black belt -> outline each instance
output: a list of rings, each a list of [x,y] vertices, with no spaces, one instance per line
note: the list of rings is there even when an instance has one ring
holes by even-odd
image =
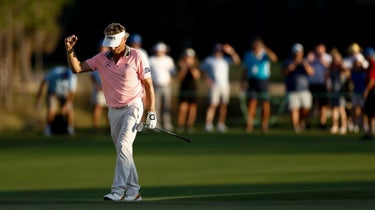
[[[119,110],[123,109],[129,106],[127,105],[123,106],[115,107],[111,107],[111,108]]]
[[[126,105],[122,106],[114,107],[109,107],[117,110],[121,110],[126,108],[127,107],[135,104],[139,102],[137,101],[143,100],[140,98],[134,101],[132,101]]]

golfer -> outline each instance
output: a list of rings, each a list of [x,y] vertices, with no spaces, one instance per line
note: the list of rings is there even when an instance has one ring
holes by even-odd
[[[148,112],[147,116],[146,125],[149,129],[155,129],[157,122],[155,111],[154,91],[149,64],[146,55],[140,50],[127,46],[126,42],[129,35],[126,31],[124,26],[118,23],[111,23],[104,30],[104,39],[102,45],[110,49],[105,52],[100,52],[92,57],[82,62],[75,55],[73,47],[77,44],[78,39],[74,34],[65,38],[65,44],[68,62],[74,74],[98,70],[102,82],[103,90],[108,108],[108,114],[111,130],[111,137],[115,147],[117,155],[113,181],[110,193],[104,196],[103,200],[122,201],[141,201],[140,186],[138,182],[138,175],[133,157],[133,143],[137,134],[136,126],[140,123],[143,112],[143,105],[142,98],[145,93]]]

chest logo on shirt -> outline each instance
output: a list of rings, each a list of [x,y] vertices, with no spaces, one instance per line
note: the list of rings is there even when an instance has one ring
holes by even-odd
[[[145,73],[150,73],[151,71],[151,69],[149,68],[145,68],[144,73],[147,74]]]
[[[105,65],[106,68],[109,69],[110,69],[111,65],[110,62],[106,62]]]

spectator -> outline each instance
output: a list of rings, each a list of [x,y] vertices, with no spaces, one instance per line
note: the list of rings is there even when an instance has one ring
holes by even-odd
[[[299,43],[294,43],[291,50],[292,54],[291,57],[287,58],[284,62],[282,67],[282,71],[285,76],[285,80],[287,93],[288,97],[288,107],[290,111],[290,115],[292,124],[295,132],[300,133],[305,127],[305,121],[309,113],[312,106],[312,95],[309,89],[308,77],[313,74],[314,74],[314,70],[306,59],[304,59],[304,47]]]
[[[129,37],[127,43],[128,41],[129,46],[135,48],[135,49],[139,49],[143,51],[146,56],[149,57],[149,56],[146,50],[142,47],[143,43],[143,40],[141,35],[137,33],[131,33]]]
[[[309,89],[313,97],[312,108],[306,123],[308,129],[311,125],[310,119],[316,115],[314,111],[317,109],[318,119],[320,129],[326,129],[327,119],[328,103],[327,94],[326,83],[325,85],[327,72],[332,60],[331,56],[326,50],[326,45],[323,43],[318,43],[312,52],[308,53],[307,58],[311,65],[314,69],[314,74],[309,77]]]
[[[346,104],[346,100],[345,95],[346,93],[344,85],[347,80],[350,79],[350,70],[346,68],[343,64],[343,59],[341,55],[336,48],[331,52],[332,61],[327,73],[326,72],[327,78],[327,89],[329,92],[329,99],[332,110],[332,126],[330,132],[334,134],[338,133],[343,135],[347,133],[347,123]]]
[[[368,68],[369,63],[368,62],[363,55],[361,51],[361,47],[356,43],[352,43],[348,48],[348,56],[344,58],[344,64],[346,68],[350,69],[351,73],[351,80],[354,86],[353,93],[351,96],[350,105],[348,106],[349,110],[348,109],[349,114],[348,119],[348,130],[351,132],[358,133],[360,130],[360,128],[367,119],[363,116],[362,110],[364,102],[363,94],[365,87],[365,83],[366,71]]]
[[[363,93],[364,100],[365,100],[363,109],[364,113],[367,117],[367,126],[366,124],[367,129],[363,129],[365,133],[362,139],[369,140],[373,138],[373,132],[375,117],[375,51],[373,48],[369,47],[367,49],[366,47],[364,54],[369,63],[369,66],[367,71],[366,80],[366,85],[365,89]]]
[[[195,130],[194,126],[196,119],[197,112],[198,94],[198,82],[201,77],[201,73],[198,67],[198,59],[195,52],[193,48],[188,48],[184,50],[178,64],[179,68],[178,77],[180,83],[179,88],[179,111],[177,123],[178,125],[178,132],[184,132],[186,128],[188,132],[191,133]]]
[[[220,132],[226,132],[227,128],[226,124],[227,106],[229,102],[230,96],[230,86],[229,77],[230,65],[234,63],[234,64],[239,65],[241,62],[241,60],[234,48],[228,44],[224,44],[218,43],[214,45],[212,54],[204,59],[200,65],[200,68],[204,73],[209,90],[209,106],[206,113],[205,128],[206,132],[210,132],[214,131],[213,121],[217,107],[219,107],[219,114],[217,128]]]
[[[93,112],[92,116],[93,124],[93,128],[96,132],[99,128],[100,122],[100,119],[102,115],[103,109],[107,108],[106,107],[106,103],[105,98],[102,87],[100,76],[98,72],[99,71],[93,71],[88,75],[90,75],[90,79],[92,83],[93,87],[92,93],[91,102],[93,106]],[[100,41],[99,51],[102,52],[106,53],[109,49],[107,47],[101,46],[101,42]]]
[[[251,49],[244,54],[243,61],[244,69],[242,77],[243,82],[245,87],[247,87],[247,93],[246,95],[248,99],[247,112],[247,121],[246,132],[253,132],[254,121],[256,114],[258,101],[262,102],[262,117],[261,124],[263,133],[264,132],[268,131],[269,125],[269,120],[271,112],[270,103],[269,80],[271,73],[271,62],[277,62],[278,58],[276,54],[270,49],[266,46],[261,38],[255,38],[252,42]]]
[[[44,129],[44,135],[49,137],[53,133],[52,124],[57,114],[61,113],[67,121],[67,131],[69,135],[75,135],[74,126],[74,122],[73,101],[77,86],[77,77],[71,72],[70,68],[66,66],[61,65],[52,68],[44,77],[40,84],[37,94],[36,101],[37,108],[41,106],[41,99],[44,91],[47,87],[46,101],[47,99],[47,106],[46,125]],[[60,106],[60,112],[58,110]]]
[[[176,69],[173,58],[169,54],[169,47],[163,42],[159,42],[154,45],[154,54],[149,57],[150,64],[155,93],[156,112],[158,116],[158,126],[164,128],[168,130],[173,130],[174,128],[171,117],[172,99],[172,88],[173,78],[176,74]]]
[[[96,71],[92,71],[94,72],[90,72],[90,78],[92,82],[93,86],[92,96],[91,98],[91,102],[93,106],[93,116],[92,114],[93,122],[93,128],[96,132],[99,129],[100,121],[102,114],[104,108],[106,108],[106,103],[104,95],[100,78],[99,73]]]
[[[147,51],[142,47],[143,45],[143,40],[142,36],[138,33],[133,33],[131,34],[130,34],[128,39],[127,42],[130,47],[141,50],[145,55],[147,59],[148,61],[149,59],[149,55]],[[143,100],[144,108],[147,108],[147,99],[145,97],[147,96],[144,96],[142,100]],[[145,119],[146,121],[146,117],[147,113],[145,111],[142,117],[143,122]]]

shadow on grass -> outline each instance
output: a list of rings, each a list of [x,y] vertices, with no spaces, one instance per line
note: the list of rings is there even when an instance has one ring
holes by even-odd
[[[169,200],[216,201],[240,202],[269,200],[267,201],[298,200],[358,200],[375,199],[375,182],[344,182],[340,183],[311,183],[289,184],[270,184],[266,185],[258,184],[251,185],[247,184],[241,185],[224,185],[190,186],[147,187],[140,189],[143,196],[143,201],[165,201]],[[0,191],[0,204],[16,202],[38,203],[39,202],[73,202],[102,201],[102,196],[107,193],[109,189],[63,189],[59,190],[43,190],[11,191]]]

